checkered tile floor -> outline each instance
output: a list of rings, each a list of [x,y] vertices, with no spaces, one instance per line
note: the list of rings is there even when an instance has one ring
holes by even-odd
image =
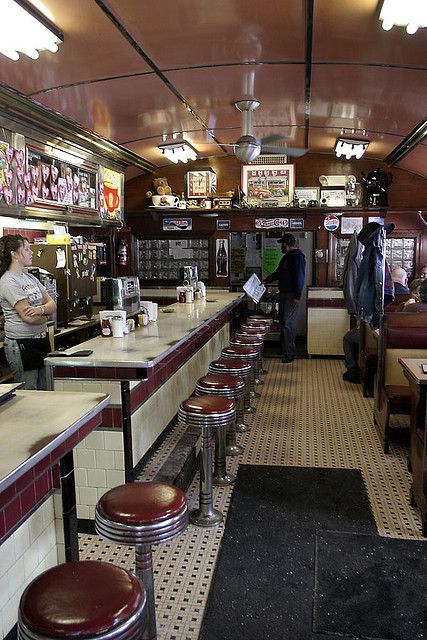
[[[343,361],[321,359],[297,360],[288,366],[276,358],[266,361],[265,384],[258,388],[262,394],[260,399],[253,401],[257,413],[245,417],[252,430],[238,436],[238,443],[245,447],[243,455],[228,460],[229,471],[236,474],[239,463],[265,465],[305,466],[339,468],[359,468],[362,472],[380,535],[410,538],[421,538],[419,513],[409,505],[410,476],[407,470],[407,450],[401,446],[392,446],[390,455],[384,454],[372,422],[373,400],[362,397],[361,386],[342,381]],[[224,529],[223,524],[214,529],[206,530],[190,525],[186,533],[176,540],[154,548],[155,583],[158,633],[160,640],[197,640],[213,572]],[[81,558],[109,561],[131,569],[133,564],[133,550],[108,543],[95,536],[80,535]],[[151,481],[182,435],[184,427],[177,425],[147,465],[140,479]],[[214,488],[214,505],[226,515],[233,487]],[[198,476],[187,491],[191,509],[198,504]]]

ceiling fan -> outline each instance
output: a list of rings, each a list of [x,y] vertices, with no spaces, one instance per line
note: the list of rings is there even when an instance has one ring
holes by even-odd
[[[306,153],[308,149],[302,148],[280,147],[270,146],[269,143],[283,139],[282,135],[274,135],[259,139],[255,138],[253,134],[253,113],[260,105],[260,101],[253,99],[241,100],[234,102],[235,107],[242,113],[242,134],[234,144],[221,146],[232,146],[234,149],[234,153],[238,160],[244,163],[249,163],[255,160],[261,153],[268,154],[281,154],[296,157],[300,157]]]

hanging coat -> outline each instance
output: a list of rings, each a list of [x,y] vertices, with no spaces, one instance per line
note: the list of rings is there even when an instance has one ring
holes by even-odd
[[[343,291],[346,307],[349,314],[357,314],[356,288],[357,280],[363,252],[363,246],[358,240],[358,235],[356,231],[353,232],[345,257],[342,282]]]

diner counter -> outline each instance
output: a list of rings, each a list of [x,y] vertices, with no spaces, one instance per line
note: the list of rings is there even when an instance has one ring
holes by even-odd
[[[62,445],[93,417],[100,413],[110,402],[107,394],[58,392],[15,390],[15,396],[0,404],[0,493]],[[15,385],[1,385],[6,387]]]
[[[208,321],[214,319],[217,315],[230,310],[239,303],[244,294],[208,290],[207,297],[191,304],[175,303],[159,310],[157,321],[141,327],[121,338],[105,337],[99,336],[70,348],[66,351],[69,356],[49,357],[45,361],[48,366],[100,367],[143,368],[152,368],[179,346]],[[93,353],[85,357],[72,357],[73,352],[92,349]]]

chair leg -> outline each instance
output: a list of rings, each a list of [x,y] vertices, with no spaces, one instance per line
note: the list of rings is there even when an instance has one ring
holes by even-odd
[[[146,597],[146,607],[147,625],[143,636],[143,640],[157,640],[156,620],[154,590],[154,582],[151,545],[137,545],[135,549],[135,562],[136,574],[145,587]]]

